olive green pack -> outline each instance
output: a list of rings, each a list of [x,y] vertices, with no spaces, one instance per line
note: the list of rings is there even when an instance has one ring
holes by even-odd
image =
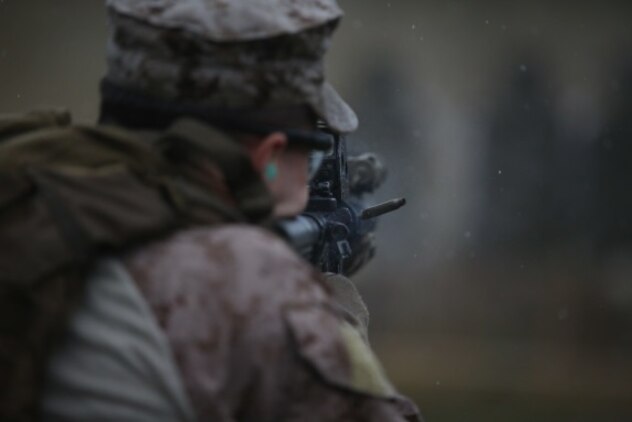
[[[46,111],[13,116],[0,116],[0,381],[0,421],[29,421],[38,419],[37,408],[47,357],[62,333],[67,318],[82,291],[82,283],[94,260],[104,254],[116,254],[182,227],[230,220],[260,222],[270,215],[271,201],[248,160],[237,145],[220,132],[197,122],[187,120],[178,122],[168,131],[159,134],[132,132],[117,128],[100,126],[72,126],[68,112]],[[183,170],[193,154],[182,154],[182,148],[196,151],[197,155],[212,157],[225,175],[229,187],[235,194],[237,207],[229,207],[205,190]]]

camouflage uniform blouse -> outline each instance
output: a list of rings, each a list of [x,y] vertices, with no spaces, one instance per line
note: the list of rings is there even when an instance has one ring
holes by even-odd
[[[417,420],[414,407],[398,397],[382,373],[378,363],[348,318],[333,303],[327,288],[317,273],[281,240],[269,232],[247,225],[225,225],[216,228],[191,230],[179,233],[166,241],[142,249],[128,258],[127,267],[149,304],[168,339],[185,388],[199,420],[220,421],[387,421]]]

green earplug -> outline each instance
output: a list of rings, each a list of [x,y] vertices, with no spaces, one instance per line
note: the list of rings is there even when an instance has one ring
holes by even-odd
[[[278,168],[276,164],[274,163],[268,163],[265,168],[265,176],[266,180],[271,182],[275,180],[278,176]]]

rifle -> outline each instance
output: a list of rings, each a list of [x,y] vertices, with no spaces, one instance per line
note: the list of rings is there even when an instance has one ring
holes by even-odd
[[[374,153],[366,153],[352,157],[348,157],[346,139],[341,135],[330,132],[333,137],[333,147],[325,157],[317,173],[310,183],[310,197],[305,212],[297,217],[279,222],[278,227],[279,231],[302,256],[322,271],[350,276],[366,264],[375,254],[375,233],[378,217],[401,208],[407,201],[403,198],[394,199],[368,208],[365,203],[365,197],[379,188],[386,178],[386,169]]]

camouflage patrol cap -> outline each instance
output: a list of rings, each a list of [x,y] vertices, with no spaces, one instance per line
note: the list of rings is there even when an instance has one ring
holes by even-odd
[[[342,132],[350,132],[356,129],[358,122],[354,112],[325,80],[323,59],[342,12],[334,0],[107,0],[111,26],[106,81],[156,99],[212,109],[269,109],[293,106],[308,106],[333,129]]]

